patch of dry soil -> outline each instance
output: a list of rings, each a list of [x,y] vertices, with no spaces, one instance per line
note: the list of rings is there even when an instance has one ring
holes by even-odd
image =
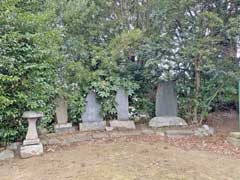
[[[76,146],[72,146],[52,153],[45,153],[43,156],[26,159],[17,159],[0,162],[0,180],[240,180],[240,160],[234,157],[221,155],[203,151],[186,151],[162,142],[145,142],[141,141],[131,142],[114,141],[110,142],[89,142],[80,144]]]

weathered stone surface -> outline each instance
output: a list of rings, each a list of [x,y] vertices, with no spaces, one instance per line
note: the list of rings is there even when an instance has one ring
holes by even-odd
[[[230,132],[230,137],[237,138],[235,139],[240,139],[240,132]]]
[[[80,130],[81,131],[85,131],[100,130],[105,130],[106,125],[106,121],[102,121],[98,122],[84,122],[79,124]]]
[[[114,121],[110,121],[110,126],[114,128],[119,128],[122,129],[120,128],[127,129],[136,129],[135,124],[133,121],[126,121],[112,120]]]
[[[14,152],[12,150],[8,149],[1,151],[0,154],[0,160],[5,160],[14,158]]]
[[[56,133],[66,133],[69,132],[67,133],[74,132],[76,130],[72,125],[72,123],[67,123],[65,124],[56,124],[54,127]]]
[[[194,135],[194,132],[191,130],[166,130],[165,133],[166,136],[171,137],[181,137],[190,136]]]
[[[102,122],[103,120],[102,116],[100,115],[101,107],[99,103],[97,102],[96,97],[96,93],[93,91],[92,91],[87,95],[86,102],[86,108],[84,113],[83,113],[81,118],[83,123],[96,122]]]
[[[91,135],[87,133],[78,133],[80,134],[76,134],[74,135],[75,139],[77,139],[78,142],[84,141],[88,141],[92,139]]]
[[[128,96],[125,90],[124,89],[120,89],[117,91],[116,98],[116,102],[117,116],[118,120],[123,121],[128,121],[129,117],[129,110],[128,112],[129,107]]]
[[[127,136],[137,136],[141,135],[141,131],[135,131],[137,130],[133,131],[125,131],[113,132],[109,133],[110,135],[110,137],[115,138]]]
[[[240,147],[240,139],[239,139],[232,137],[228,137],[227,140],[229,143],[235,146],[236,146]]]
[[[199,128],[194,131],[194,135],[197,136],[203,137],[206,136],[213,135],[214,133],[214,128],[210,127],[207,125],[203,125],[202,128]]]
[[[113,131],[115,129],[112,127],[106,126],[105,130],[106,128],[106,131]]]
[[[175,90],[175,86],[174,82],[168,81],[170,82],[161,82],[158,87],[157,89],[156,100],[156,111],[155,113],[157,117],[160,116],[177,116],[177,111],[178,113],[177,106],[177,96]]]
[[[43,117],[43,113],[41,112],[27,111],[25,112],[24,112],[22,117],[25,118],[29,119],[30,118],[35,118],[33,119],[38,118],[39,118]]]
[[[68,120],[68,111],[67,113],[68,106],[66,100],[63,100],[65,99],[59,97],[59,98],[56,99],[56,116],[57,124],[67,124]]]
[[[43,154],[43,146],[40,142],[39,144],[31,145],[21,146],[20,151],[20,155],[22,158],[26,158],[34,156],[37,156]]]
[[[40,139],[38,138],[34,139],[26,139],[23,141],[23,145],[30,145],[39,144],[40,143]]]
[[[162,116],[164,117],[154,117],[154,118],[150,120],[149,125],[150,127],[154,127],[156,128],[160,127],[175,126],[187,126],[187,123],[182,118],[176,117],[166,116]]]
[[[144,135],[154,135],[156,133],[151,129],[143,129],[142,132]]]
[[[9,144],[7,147],[7,149],[11,150],[16,151],[18,150],[21,144],[20,142],[16,142]]]
[[[95,139],[100,139],[105,138],[109,138],[109,134],[105,132],[103,133],[95,133],[91,136]]]

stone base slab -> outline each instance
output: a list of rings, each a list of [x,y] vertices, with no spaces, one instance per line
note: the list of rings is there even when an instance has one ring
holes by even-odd
[[[12,150],[6,149],[7,150],[0,151],[0,161],[3,160],[10,159],[14,158],[14,152]]]
[[[21,158],[28,158],[33,156],[37,156],[43,154],[43,146],[40,142],[39,144],[31,145],[27,145],[21,146],[20,150],[20,154]]]
[[[235,138],[231,137],[228,137],[227,140],[229,143],[235,146],[236,146],[240,147],[240,139]]]
[[[136,129],[136,127],[134,121],[129,121],[129,120],[127,121],[113,120],[114,121],[110,121],[110,127],[113,127],[115,130],[115,128],[124,129]]]
[[[105,130],[106,125],[106,121],[103,121],[99,122],[84,122],[79,124],[79,130],[81,131],[85,131],[100,130]]]
[[[166,130],[165,133],[166,136],[169,137],[180,137],[193,136],[194,134],[195,133],[191,130]]]
[[[166,116],[162,116],[160,117],[154,117],[154,118],[150,120],[149,125],[151,127],[156,127],[154,128],[163,127],[179,126],[187,126],[187,123],[183,119],[179,117]]]
[[[25,139],[23,142],[24,147],[26,145],[32,145],[39,144],[40,143],[40,139],[38,138],[36,139]]]
[[[235,138],[236,139],[240,139],[240,132],[230,132],[230,135],[228,136]]]
[[[72,125],[72,123],[68,123],[64,124],[56,124],[54,127],[55,132],[57,133],[61,133],[74,132],[76,130]]]

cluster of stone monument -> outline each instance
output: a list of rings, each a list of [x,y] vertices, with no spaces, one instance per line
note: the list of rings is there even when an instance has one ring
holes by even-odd
[[[156,103],[156,117],[152,119],[149,123],[150,127],[177,126],[183,126],[187,125],[185,121],[177,116],[177,96],[174,89],[174,82],[164,82],[159,85],[157,90]],[[79,131],[106,130],[106,123],[101,115],[101,105],[97,102],[96,95],[95,91],[90,91],[86,98],[86,108],[81,117],[81,121],[82,121],[79,125]],[[25,139],[20,149],[20,154],[22,158],[30,157],[34,155],[39,155],[43,153],[43,147],[39,139],[36,126],[36,121],[44,115],[44,114],[30,111],[23,114],[23,118],[26,118],[28,121],[28,131]],[[124,89],[119,89],[116,94],[116,98],[117,120],[113,120],[109,122],[111,129],[119,128],[136,129],[134,121],[129,120],[129,108],[128,95]],[[62,98],[58,98],[56,102],[57,102],[56,111],[56,119],[55,132],[57,133],[72,132],[76,129],[71,125],[73,124],[68,122],[67,106],[67,102]]]

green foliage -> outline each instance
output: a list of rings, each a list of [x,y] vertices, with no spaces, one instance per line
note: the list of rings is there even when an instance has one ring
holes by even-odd
[[[39,6],[38,1],[1,1],[1,17],[0,24],[2,28],[0,34],[0,89],[0,110],[1,118],[0,122],[1,128],[1,140],[15,140],[17,137],[21,139],[24,132],[24,128],[26,124],[22,120],[21,116],[23,112],[29,110],[42,111],[46,114],[40,126],[51,128],[49,126],[52,122],[54,107],[52,101],[55,95],[55,91],[54,87],[55,83],[55,76],[57,56],[58,43],[60,42],[58,31],[53,29],[49,24],[52,18],[52,13],[50,10],[42,11],[45,7],[43,2],[41,8]],[[32,12],[33,7],[37,8],[36,11]]]
[[[132,114],[147,113],[154,116],[155,90],[160,81],[176,80],[179,104],[180,115],[191,120],[196,114],[202,121],[210,111],[217,108],[218,104],[236,102],[237,90],[236,83],[240,76],[239,67],[239,61],[236,57],[236,46],[239,39],[240,4],[239,0],[226,1],[222,0],[151,0],[147,1],[125,0],[118,1],[108,0],[17,0],[1,0],[0,5],[0,120],[0,142],[22,139],[26,129],[26,122],[21,117],[22,113],[27,110],[42,111],[46,114],[39,125],[51,131],[54,119],[55,97],[61,96],[68,100],[70,121],[77,123],[85,107],[85,98],[90,90],[96,91],[98,100],[102,105],[102,114],[105,119],[116,118],[115,97],[118,88],[124,88],[130,96],[130,108]]]

